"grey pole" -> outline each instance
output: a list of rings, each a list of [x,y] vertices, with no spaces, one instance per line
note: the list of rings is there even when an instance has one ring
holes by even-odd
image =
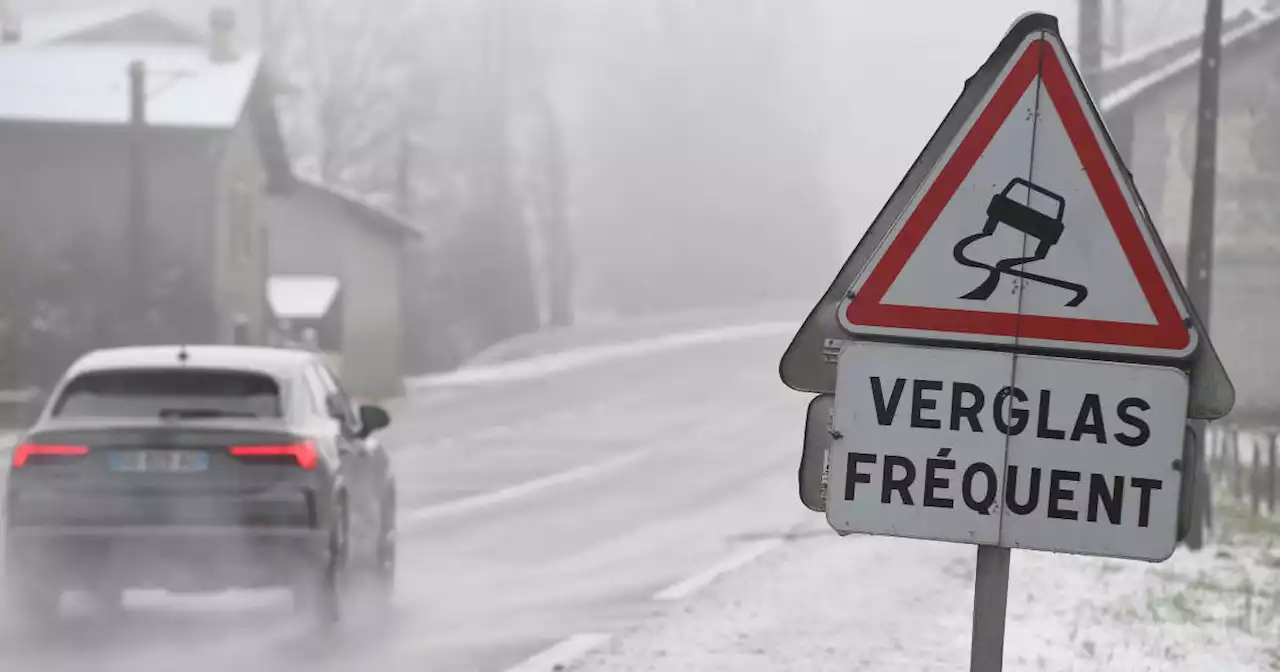
[[[1080,70],[1087,86],[1097,98],[1100,95],[1098,77],[1102,69],[1103,35],[1103,26],[1101,0],[1078,0],[1078,50]]]
[[[1194,170],[1185,277],[1188,295],[1206,331],[1210,330],[1214,245],[1214,220],[1217,136],[1219,97],[1219,75],[1221,56],[1222,0],[1207,0],[1200,65],[1199,92]],[[1204,521],[1206,510],[1212,504],[1205,489],[1198,489],[1193,500],[1192,521],[1185,543],[1192,550],[1203,548],[1204,542]],[[1202,457],[1195,467],[1198,478],[1207,478],[1204,461]],[[1207,422],[1195,421],[1202,436]]]
[[[1011,554],[1011,549],[997,546],[979,545],[977,551],[977,560],[974,598],[970,666],[970,672],[1002,672],[1003,650]]]
[[[127,229],[128,299],[129,307],[126,318],[129,322],[128,338],[137,339],[147,332],[146,325],[148,308],[147,238],[149,231],[148,213],[149,205],[149,170],[147,152],[146,67],[143,61],[135,61],[129,64],[128,72],[130,85],[129,108],[130,115],[129,136],[129,200]]]

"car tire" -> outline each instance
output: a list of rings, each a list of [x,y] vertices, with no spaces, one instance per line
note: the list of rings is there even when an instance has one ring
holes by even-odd
[[[49,587],[43,587],[26,584],[18,574],[6,577],[5,593],[8,621],[22,628],[38,628],[59,619],[62,590]]]
[[[60,614],[60,607],[63,590],[57,587],[36,584],[23,571],[21,565],[16,560],[14,550],[11,543],[6,544],[3,573],[4,608],[9,621],[24,627],[33,626],[37,627],[56,620]]]
[[[312,606],[314,613],[321,625],[328,626],[337,625],[342,619],[345,605],[346,589],[350,560],[349,527],[349,514],[344,500],[337,508],[334,525],[330,535],[328,559],[320,573]]]
[[[375,556],[375,578],[380,600],[388,604],[393,596],[396,575],[397,507],[396,494],[394,490],[389,490],[383,498],[380,514],[378,543]]]

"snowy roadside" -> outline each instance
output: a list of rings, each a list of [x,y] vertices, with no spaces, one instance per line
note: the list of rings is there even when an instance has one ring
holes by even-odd
[[[815,515],[809,536],[803,536],[737,573],[729,575],[686,604],[676,605],[567,670],[616,672],[648,670],[713,672],[844,670],[878,671],[967,669],[974,547],[879,537],[838,537]],[[1252,520],[1234,504],[1222,502],[1212,544],[1199,554],[1181,550],[1161,564],[1017,551],[1013,557],[1005,657],[1005,670],[1232,671],[1280,670],[1280,519]]]
[[[532,379],[617,360],[667,352],[699,345],[720,343],[792,333],[799,325],[794,322],[765,322],[759,323],[688,331],[604,345],[588,346],[489,365],[468,366],[449,373],[405,379],[406,392],[412,393],[450,387]]]

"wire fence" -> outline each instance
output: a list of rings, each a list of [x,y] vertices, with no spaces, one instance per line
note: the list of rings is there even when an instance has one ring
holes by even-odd
[[[1205,455],[1208,472],[1218,497],[1227,497],[1244,504],[1255,515],[1275,516],[1278,496],[1277,442],[1280,437],[1280,427],[1261,427],[1215,424],[1209,428],[1205,438]]]

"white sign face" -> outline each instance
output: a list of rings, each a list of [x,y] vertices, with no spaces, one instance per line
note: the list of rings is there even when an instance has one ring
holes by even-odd
[[[849,344],[840,355],[833,426],[840,437],[832,444],[826,511],[831,527],[842,531],[1159,561],[1171,555],[1175,547],[1188,390],[1187,376],[1179,369],[971,350],[913,347],[860,341]]]
[[[1057,35],[1043,31],[1027,36],[1002,71],[998,83],[975,109],[856,280],[839,313],[842,327],[849,333],[1089,352],[1133,354],[1180,359],[1189,356],[1198,344],[1173,271],[1164,264],[1156,234],[1093,112]]]

